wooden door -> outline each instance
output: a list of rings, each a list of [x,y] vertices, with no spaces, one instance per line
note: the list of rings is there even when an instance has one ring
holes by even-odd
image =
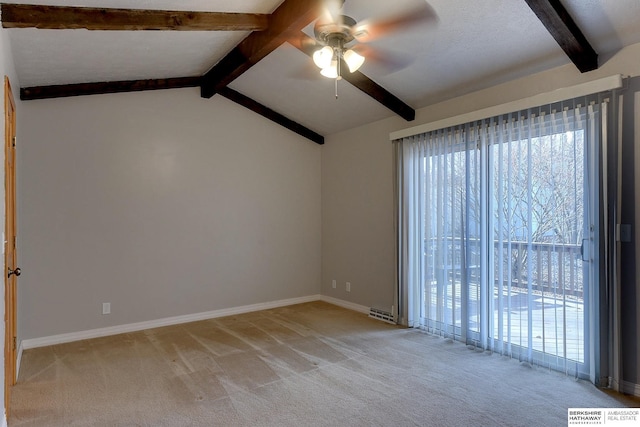
[[[16,358],[17,354],[16,343],[16,286],[17,278],[20,274],[20,270],[17,266],[16,245],[16,205],[15,172],[15,136],[16,130],[15,105],[8,77],[5,77],[4,89],[5,93],[5,207],[6,211],[5,224],[5,235],[4,248],[6,269],[4,273],[5,289],[5,350],[4,354],[5,372],[5,406],[7,417],[9,416],[9,407],[11,387],[16,383]]]

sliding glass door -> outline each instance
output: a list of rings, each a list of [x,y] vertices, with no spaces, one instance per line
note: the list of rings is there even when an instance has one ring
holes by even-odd
[[[594,292],[596,227],[598,199],[596,150],[599,132],[598,105],[567,108],[528,111],[429,133],[405,139],[402,153],[406,224],[405,231],[409,239],[405,259],[409,279],[408,300],[410,323],[444,336],[527,361],[582,376],[589,374],[589,351],[594,331],[589,331],[590,297]]]
[[[588,313],[585,308],[594,285],[589,283],[590,254],[594,253],[592,232],[595,222],[589,208],[590,192],[597,194],[597,189],[590,189],[588,175],[588,115],[595,113],[592,107],[570,112],[552,113],[527,122],[525,126],[517,122],[508,122],[502,132],[493,133],[488,152],[489,193],[489,281],[491,285],[489,303],[489,347],[497,351],[566,371],[586,374],[588,367]]]
[[[420,282],[423,288],[422,320],[427,329],[466,341],[467,333],[476,329],[481,311],[478,305],[480,298],[481,215],[480,204],[481,156],[476,144],[466,138],[465,132],[459,132],[435,134],[431,144],[425,146],[423,162],[424,220],[423,230],[424,242],[424,280]]]

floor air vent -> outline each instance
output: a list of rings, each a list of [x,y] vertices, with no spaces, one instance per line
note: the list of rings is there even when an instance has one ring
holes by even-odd
[[[395,322],[393,314],[379,309],[374,308],[370,308],[369,317],[377,319],[388,323],[395,324]]]

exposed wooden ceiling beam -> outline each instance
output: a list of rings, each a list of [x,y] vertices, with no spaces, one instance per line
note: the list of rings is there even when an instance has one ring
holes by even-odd
[[[77,96],[116,93],[179,88],[194,87],[199,87],[201,76],[196,77],[188,77],[161,79],[138,80],[103,82],[60,85],[30,87],[20,88],[20,96],[21,100],[31,100]]]
[[[406,120],[411,121],[415,119],[415,110],[397,97],[359,71],[352,73],[346,71],[342,74],[342,78]],[[294,37],[290,37],[289,43],[311,57],[317,48],[314,39],[308,36],[305,33],[301,32]],[[346,64],[342,69],[347,70]]]
[[[222,96],[243,106],[256,113],[261,115],[266,118],[320,145],[324,144],[324,137],[317,133],[284,116],[283,115],[232,89],[226,87],[219,90],[218,93]]]
[[[91,95],[153,90],[170,89],[192,87],[199,87],[201,76],[196,77],[189,77],[162,79],[136,80],[58,85],[21,88],[20,93],[21,100],[32,100]],[[219,93],[226,98],[241,105],[262,116],[318,144],[324,144],[324,137],[275,111],[230,88],[222,88]]]
[[[561,0],[525,0],[529,6],[579,70],[584,73],[598,68],[598,55],[589,43],[586,38],[560,1]]]
[[[284,0],[282,4],[271,14],[269,28],[264,31],[251,33],[227,55],[223,58],[208,72],[203,77],[201,91],[202,97],[209,98],[226,86],[286,41],[289,36],[296,34],[321,15],[326,0]]]
[[[101,30],[169,30],[192,31],[251,31],[268,29],[269,15],[259,14],[153,10],[142,10],[72,7],[35,5],[11,4],[2,4],[0,9],[2,16],[2,24],[4,28],[76,29]]]
[[[201,86],[202,97],[210,97],[217,93],[319,144],[324,144],[324,137],[234,90],[227,88],[228,84],[282,44],[300,33],[304,27],[319,17],[323,9],[324,0],[285,0],[272,15],[236,14],[205,12],[182,12],[67,7],[0,4],[4,28],[24,28],[29,27],[57,29],[82,28],[97,30],[142,30],[161,29],[168,30],[209,29],[259,29],[265,31],[252,33],[208,72],[203,76],[197,77],[119,81],[31,87],[21,88],[21,99],[28,100],[137,91],[191,87]],[[345,76],[345,79],[406,119],[413,120],[416,112],[396,97],[359,72]],[[253,21],[254,27],[238,27],[247,23],[249,15],[257,18],[259,22]]]
[[[387,108],[394,112],[407,121],[413,121],[415,118],[415,110],[400,99],[379,85],[361,72],[357,71],[352,73],[347,72],[342,75],[343,79],[347,81],[380,103]],[[346,65],[343,69],[347,69]]]

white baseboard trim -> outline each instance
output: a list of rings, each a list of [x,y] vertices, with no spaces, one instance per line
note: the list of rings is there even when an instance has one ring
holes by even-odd
[[[19,346],[17,358],[17,372],[19,368],[23,350],[83,340],[108,336],[185,323],[222,317],[269,309],[315,301],[322,301],[345,308],[366,314],[369,314],[369,307],[332,297],[317,294],[308,296],[242,306],[172,317],[102,328],[75,332],[38,338],[21,340]]]
[[[622,389],[621,391],[626,394],[633,395],[637,397],[640,397],[640,384],[637,384],[626,381],[622,381]]]
[[[6,410],[3,416],[2,425],[2,427],[8,427],[6,415]]]
[[[347,301],[332,297],[324,295],[320,295],[319,300],[335,305],[352,310],[366,314],[369,314],[370,308],[365,306]]]
[[[19,361],[22,350],[59,344],[132,332],[155,328],[221,317],[281,307],[291,305],[315,301],[323,299],[321,295],[309,295],[311,296],[300,297],[223,309],[172,317],[102,328],[31,339],[25,339],[20,342],[20,346]]]

